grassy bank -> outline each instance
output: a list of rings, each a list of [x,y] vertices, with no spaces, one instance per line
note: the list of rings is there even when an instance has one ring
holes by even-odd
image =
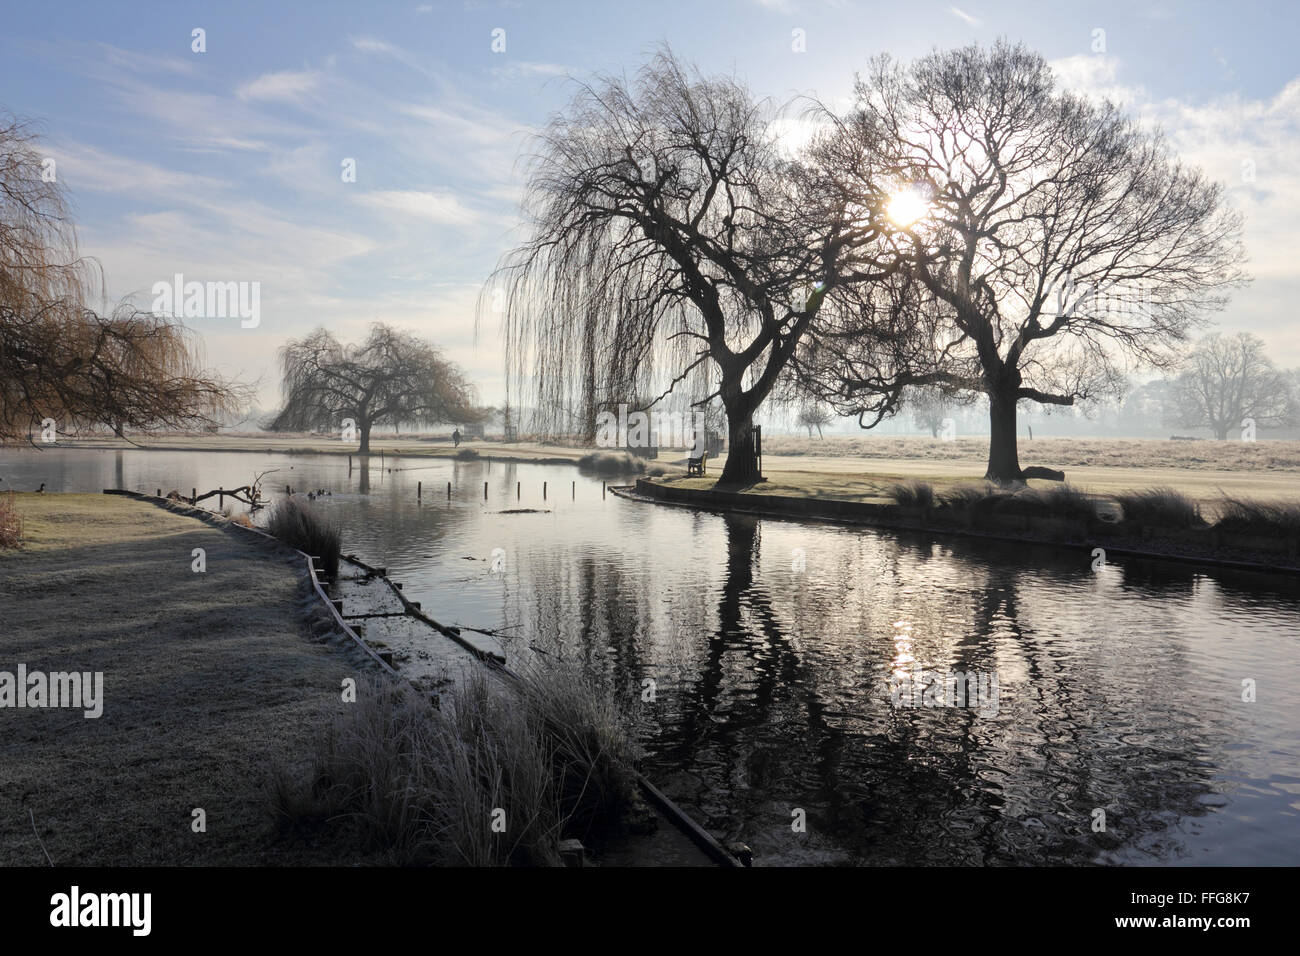
[[[340,681],[361,676],[366,666],[342,645],[313,634],[309,623],[314,605],[302,589],[300,567],[223,529],[141,502],[110,495],[16,495],[24,521],[24,548],[0,553],[0,582],[6,626],[0,634],[0,669],[103,672],[103,715],[89,720],[77,709],[3,709],[0,718],[0,865],[41,865],[83,865],[309,864],[338,862],[310,845],[272,843],[265,788],[273,765],[304,765],[319,728],[341,712]],[[206,572],[192,571],[195,548],[205,549]],[[206,832],[193,832],[194,809],[206,814]]]

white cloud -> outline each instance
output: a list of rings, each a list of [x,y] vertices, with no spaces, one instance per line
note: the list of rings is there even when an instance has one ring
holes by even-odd
[[[1048,62],[1059,84],[1068,90],[1095,100],[1107,99],[1120,105],[1131,104],[1145,99],[1146,95],[1143,87],[1123,84],[1119,81],[1120,59],[1108,54],[1078,54]]]
[[[266,101],[297,102],[318,88],[320,80],[319,74],[311,71],[281,71],[264,74],[238,88],[237,95],[241,100]]]
[[[515,61],[504,66],[498,67],[493,67],[491,71],[493,76],[500,79],[513,80],[540,77],[560,77],[569,75],[575,71],[563,65],[543,62]]]
[[[387,42],[371,37],[362,36],[349,38],[354,48],[362,52],[392,54],[397,52],[397,48]]]
[[[430,192],[411,190],[378,190],[360,194],[355,197],[357,202],[381,211],[402,214],[442,225],[461,226],[473,223],[480,219],[479,215],[467,206],[454,194],[447,192]]]

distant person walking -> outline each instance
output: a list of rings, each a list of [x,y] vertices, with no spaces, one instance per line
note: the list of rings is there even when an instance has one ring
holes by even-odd
[[[452,436],[454,442],[454,446],[458,447],[461,441],[462,436],[458,428],[453,431]]]

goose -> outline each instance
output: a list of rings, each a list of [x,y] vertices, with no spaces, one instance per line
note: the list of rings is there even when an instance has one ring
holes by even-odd
[[[35,493],[43,493],[45,489],[45,484],[43,481],[40,486]]]

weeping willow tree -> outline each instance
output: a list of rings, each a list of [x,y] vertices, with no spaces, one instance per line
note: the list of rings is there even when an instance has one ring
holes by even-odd
[[[30,125],[0,116],[0,438],[29,437],[48,418],[64,433],[85,427],[110,426],[120,435],[129,427],[141,430],[216,426],[220,415],[236,410],[247,398],[246,390],[201,368],[192,333],[169,317],[140,312],[126,303],[105,315],[92,306],[96,291],[103,299],[103,281],[95,262],[78,254],[76,234],[64,188],[50,172]]]
[[[703,77],[664,50],[652,57],[632,82],[614,76],[580,86],[565,110],[551,119],[531,156],[523,206],[529,237],[503,261],[480,298],[480,322],[490,301],[500,307],[510,390],[531,390],[540,429],[594,428],[595,410],[640,396],[686,392],[697,406],[719,398],[725,408],[730,445],[721,481],[743,483],[759,477],[751,450],[754,413],[779,384],[804,335],[837,288],[888,274],[860,255],[881,237],[881,200],[869,187],[848,198],[816,168],[795,156],[780,134],[789,128],[781,113],[729,77]]]
[[[292,340],[280,349],[284,405],[266,425],[271,430],[339,429],[350,419],[360,437],[359,453],[368,455],[373,425],[464,422],[479,422],[484,414],[474,406],[474,390],[461,371],[430,343],[380,323],[373,324],[365,341],[356,345],[342,343],[323,327],[298,340]]]

